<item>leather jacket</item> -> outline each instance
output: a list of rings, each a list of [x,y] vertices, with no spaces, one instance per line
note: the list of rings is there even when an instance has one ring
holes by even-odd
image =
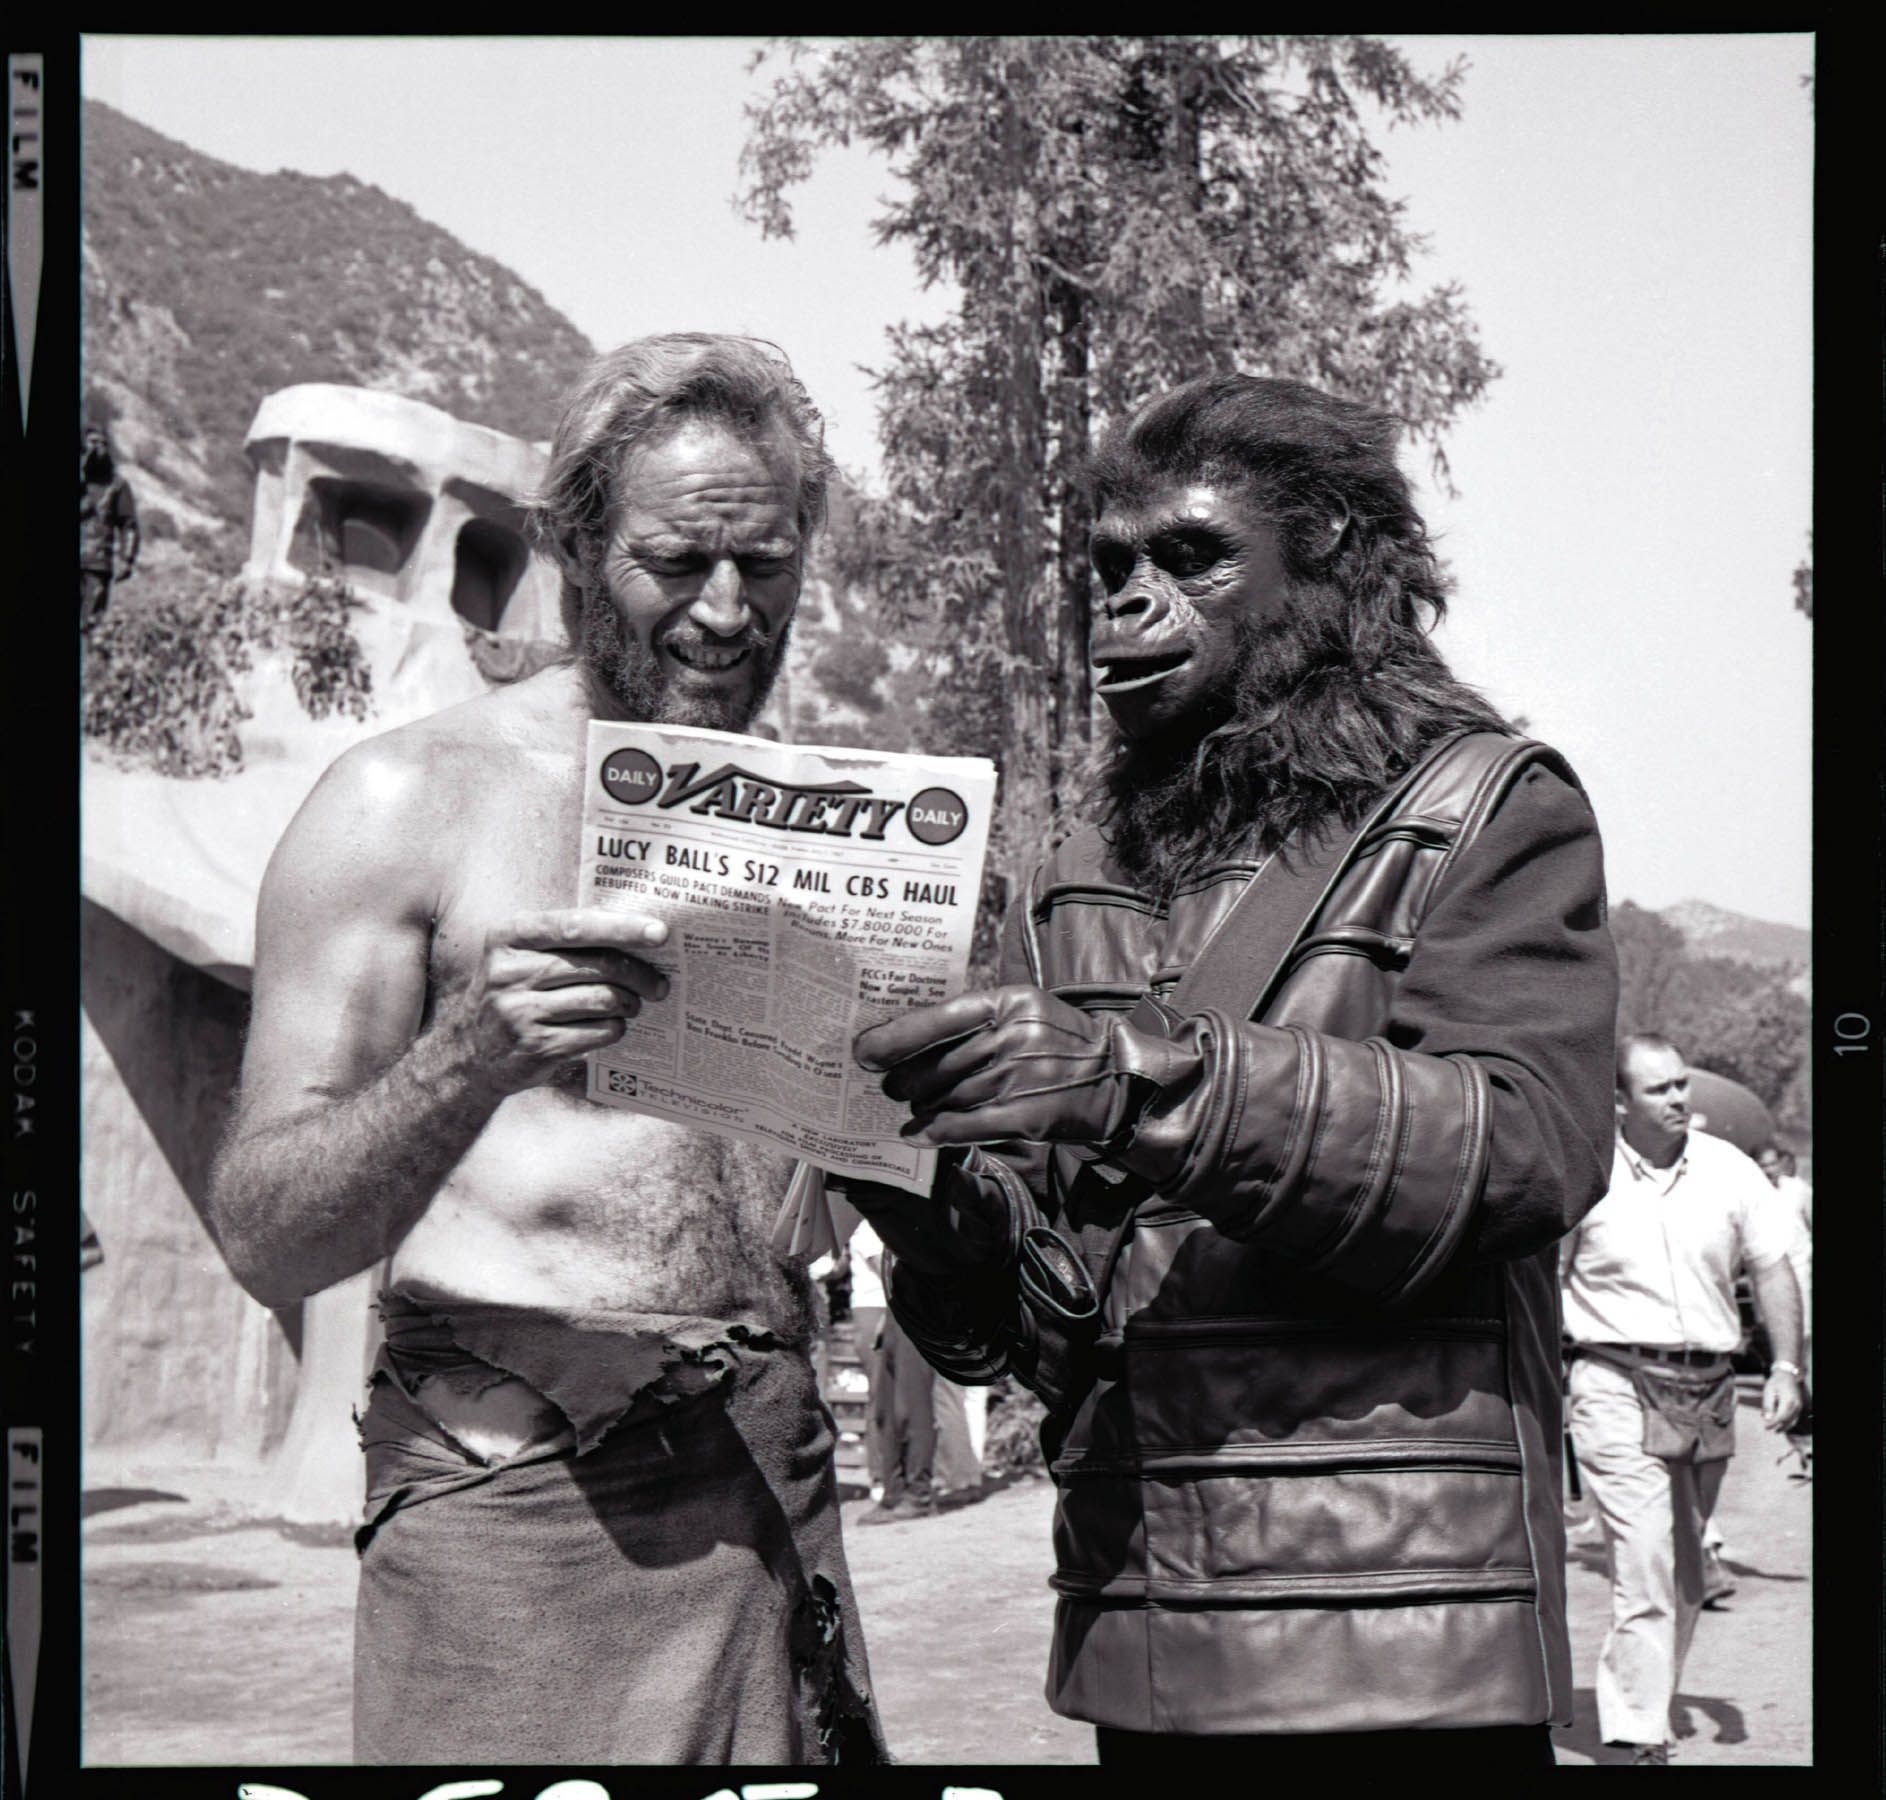
[[[968,1153],[951,1177],[1002,1195],[1012,1229],[996,1261],[944,1280],[891,1261],[889,1304],[934,1364],[961,1381],[1012,1371],[1051,1403],[1043,1440],[1056,1486],[1056,1627],[1047,1698],[1060,1714],[1122,1729],[1209,1734],[1568,1722],[1572,1695],[1565,1618],[1559,1303],[1554,1245],[1605,1192],[1610,1164],[1616,979],[1595,821],[1573,773],[1546,746],[1483,732],[1446,750],[1365,836],[1300,937],[1259,1023],[1243,1020],[1241,994],[1171,1027],[1209,1046],[1210,1077],[1189,1097],[1194,1151],[1178,1179],[1127,1214],[1118,1168],[1018,1145]],[[1009,920],[1003,979],[1034,981],[1079,1006],[1122,1009],[1169,992],[1257,868],[1231,857],[1160,907],[1134,891],[1089,830],[1054,852]],[[1056,1332],[1078,1331],[1086,1308],[1099,1335],[1085,1359],[1050,1368]]]

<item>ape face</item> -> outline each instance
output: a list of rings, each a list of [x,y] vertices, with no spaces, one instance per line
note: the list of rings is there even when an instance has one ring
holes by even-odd
[[[1249,495],[1236,488],[1205,480],[1178,479],[1139,494],[1109,499],[1094,531],[1090,554],[1107,594],[1093,621],[1089,646],[1098,692],[1124,735],[1136,739],[1200,734],[1226,715],[1238,670],[1241,641],[1281,619],[1291,601],[1274,529]]]

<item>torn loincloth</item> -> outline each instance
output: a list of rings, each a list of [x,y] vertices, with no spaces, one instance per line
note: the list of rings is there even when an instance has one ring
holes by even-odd
[[[675,1316],[567,1314],[440,1302],[435,1311],[390,1294],[381,1301],[387,1329],[360,1429],[369,1467],[355,1651],[355,1752],[359,1763],[670,1763],[813,1764],[887,1761],[840,1536],[831,1423],[806,1356],[755,1327]],[[463,1421],[497,1393],[510,1449],[480,1453]]]

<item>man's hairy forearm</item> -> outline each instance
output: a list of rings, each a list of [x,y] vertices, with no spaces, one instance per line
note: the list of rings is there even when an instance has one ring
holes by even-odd
[[[317,1101],[287,1117],[249,1120],[240,1109],[212,1172],[209,1214],[225,1257],[241,1285],[266,1305],[284,1305],[342,1280],[386,1257],[416,1223],[502,1099],[443,1023],[421,1037],[385,1071],[353,1094]]]

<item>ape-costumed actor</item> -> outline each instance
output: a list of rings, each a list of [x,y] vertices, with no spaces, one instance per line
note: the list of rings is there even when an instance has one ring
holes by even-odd
[[[1604,1194],[1610,1163],[1615,969],[1595,820],[1574,775],[1554,751],[1516,736],[1443,665],[1422,621],[1442,611],[1444,579],[1396,462],[1394,421],[1296,382],[1215,375],[1146,406],[1096,459],[1093,560],[1104,589],[1089,650],[1115,730],[1097,818],[1048,857],[1006,920],[1002,984],[861,1033],[855,1055],[912,1114],[908,1132],[948,1148],[930,1198],[848,1184],[887,1244],[889,1304],[940,1371],[973,1382],[1012,1371],[1051,1405],[1043,1439],[1056,1485],[1057,1620],[1046,1691],[1057,1712],[1098,1725],[1100,1761],[1171,1770],[1175,1754],[1261,1737],[1270,1773],[1293,1748],[1337,1769],[1361,1752],[1453,1770],[1547,1765],[1572,1693],[1564,1609],[1559,1304],[1553,1245]],[[1169,994],[1243,890],[1318,837],[1353,831],[1401,777],[1446,741],[1326,893],[1259,1022],[1243,1017],[1256,993],[1217,992],[1193,1016],[1128,1010]],[[1134,1185],[1146,1194],[1106,1280],[1099,1245]],[[1081,1323],[1099,1294],[1098,1341],[1081,1351]]]
[[[114,581],[128,580],[135,571],[141,538],[136,506],[129,483],[117,472],[109,433],[103,425],[88,425],[81,439],[80,528],[80,630],[88,632],[107,610]]]

